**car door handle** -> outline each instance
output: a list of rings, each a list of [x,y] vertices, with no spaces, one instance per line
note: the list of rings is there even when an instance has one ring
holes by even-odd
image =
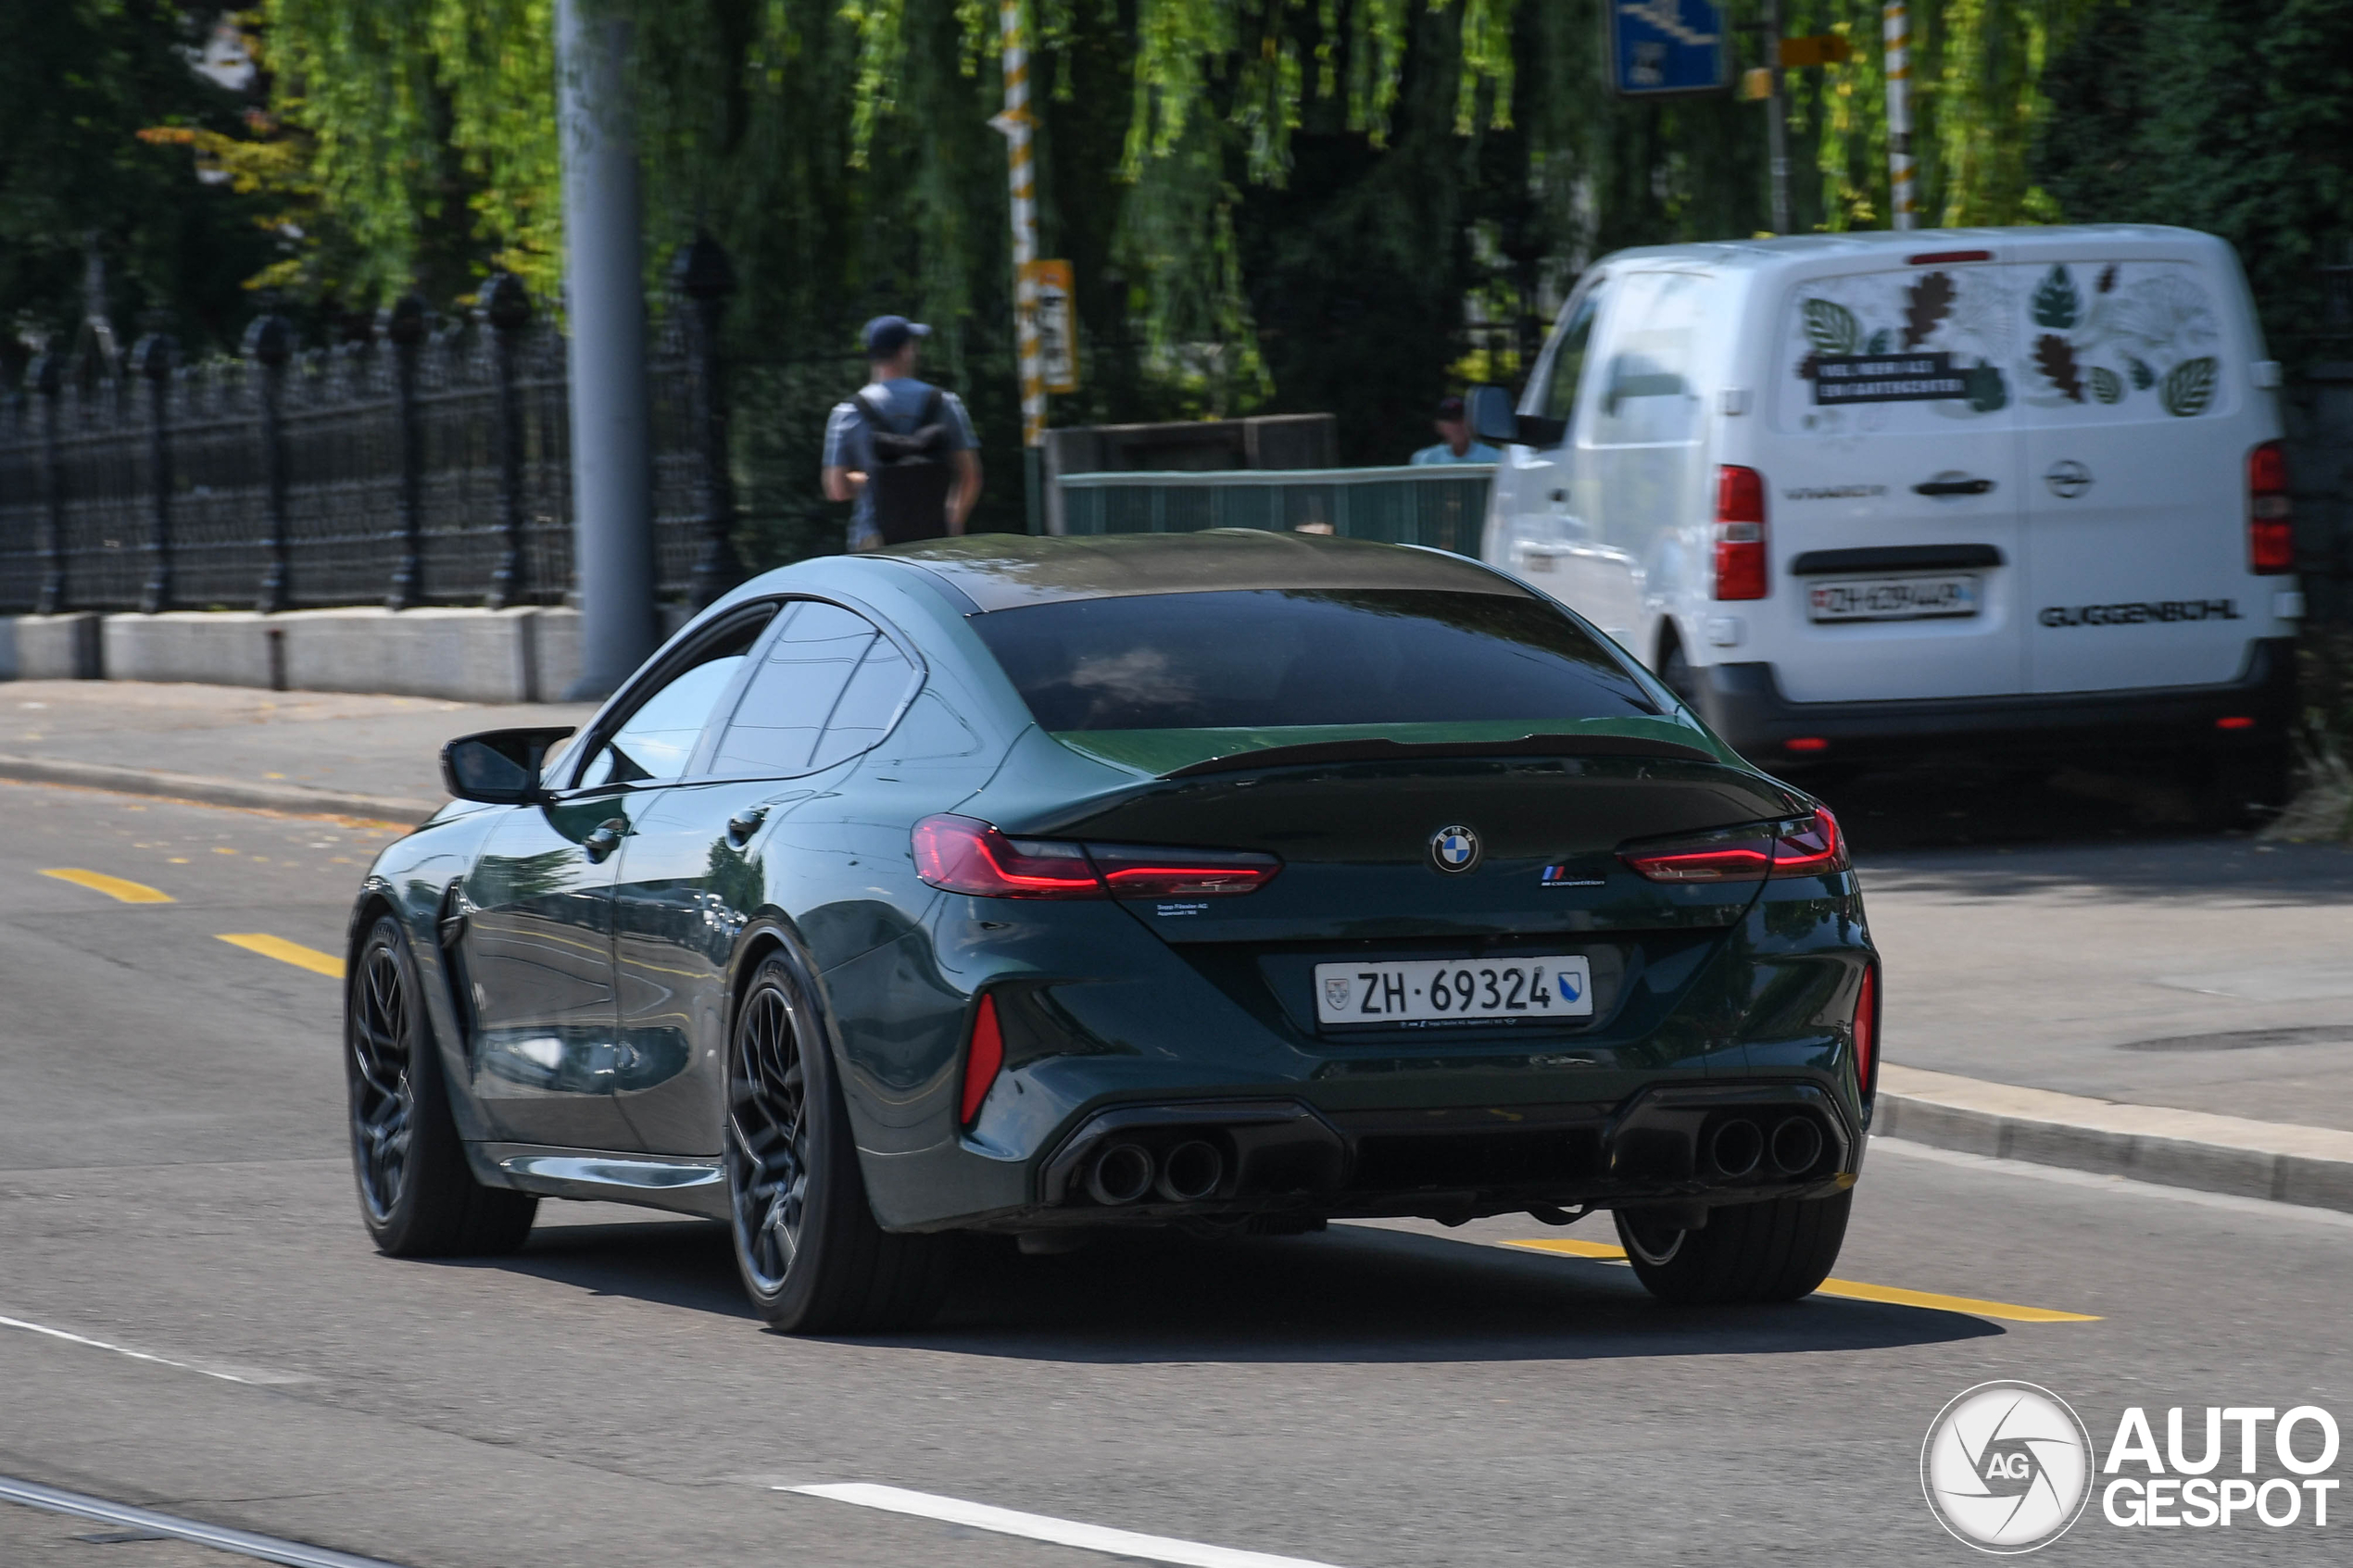
[[[582,847],[591,863],[599,863],[620,846],[628,825],[626,820],[615,818],[601,823],[583,838]]]
[[[1933,479],[1912,486],[1915,493],[1926,496],[1958,495],[1971,495],[1987,494],[1995,488],[1994,480],[1981,478]]]
[[[731,845],[739,847],[755,833],[768,813],[769,807],[762,805],[749,808],[731,817],[726,824],[726,838]]]

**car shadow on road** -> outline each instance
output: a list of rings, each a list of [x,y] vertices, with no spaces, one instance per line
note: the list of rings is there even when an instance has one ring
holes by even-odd
[[[1168,1233],[1105,1235],[1067,1255],[1024,1257],[1004,1238],[970,1238],[947,1302],[934,1324],[917,1333],[860,1338],[958,1354],[1084,1363],[1565,1361],[1692,1354],[1773,1354],[1881,1349],[2001,1336],[2002,1326],[1964,1313],[1820,1297],[1772,1307],[1680,1308],[1654,1301],[1621,1265],[1399,1231],[1342,1225],[1316,1236],[1208,1241]],[[749,1318],[724,1230],[712,1223],[686,1223],[545,1228],[521,1254],[481,1265],[721,1317]]]

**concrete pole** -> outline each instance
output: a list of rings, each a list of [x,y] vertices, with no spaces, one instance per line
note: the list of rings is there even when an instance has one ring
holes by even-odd
[[[1016,321],[1025,449],[1042,445],[1047,404],[1040,363],[1036,311],[1037,231],[1032,149],[1033,117],[1028,107],[1026,44],[1023,22],[1023,0],[1000,0],[1000,36],[1005,108],[990,121],[1008,140],[1013,249],[1016,273]]]
[[[556,27],[570,344],[569,378],[576,570],[582,616],[582,676],[566,697],[585,701],[609,696],[658,645],[642,269],[639,176],[628,101],[626,22],[598,15],[595,0],[557,0]]]
[[[1891,195],[1891,227],[1901,232],[1916,229],[1918,220],[1915,183],[1915,162],[1910,145],[1912,130],[1908,59],[1908,27],[1906,6],[1899,0],[1883,5],[1883,20]]]

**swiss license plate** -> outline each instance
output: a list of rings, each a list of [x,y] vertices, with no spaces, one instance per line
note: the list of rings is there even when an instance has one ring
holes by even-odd
[[[1816,622],[1975,616],[1980,609],[1980,581],[1974,574],[1818,581],[1809,584],[1808,615]]]
[[[1323,1025],[1410,1024],[1590,1018],[1593,1012],[1589,960],[1574,955],[1468,960],[1318,963],[1314,971],[1319,1022]]]

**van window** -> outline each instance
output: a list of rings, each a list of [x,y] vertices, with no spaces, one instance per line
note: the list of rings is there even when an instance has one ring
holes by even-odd
[[[1784,305],[1771,396],[1777,430],[1835,436],[1936,433],[1968,426],[2009,426],[2012,402],[2020,395],[2020,309],[2014,268],[1988,265],[1855,273],[1801,281]]]
[[[1539,413],[1566,421],[1573,420],[1579,384],[1604,282],[1597,282],[1581,295],[1557,342],[1548,372],[1542,407]]]
[[[1642,445],[1684,443],[1695,438],[1699,405],[1695,361],[1704,334],[1709,280],[1691,273],[1640,273],[1620,279],[1603,347],[1604,362],[1589,429],[1593,445]]]
[[[2057,427],[2171,420],[2230,411],[2236,382],[2221,373],[2221,317],[2198,269],[2172,261],[2093,261],[2018,267],[2021,285],[2018,294],[2021,420],[2034,426]]]

